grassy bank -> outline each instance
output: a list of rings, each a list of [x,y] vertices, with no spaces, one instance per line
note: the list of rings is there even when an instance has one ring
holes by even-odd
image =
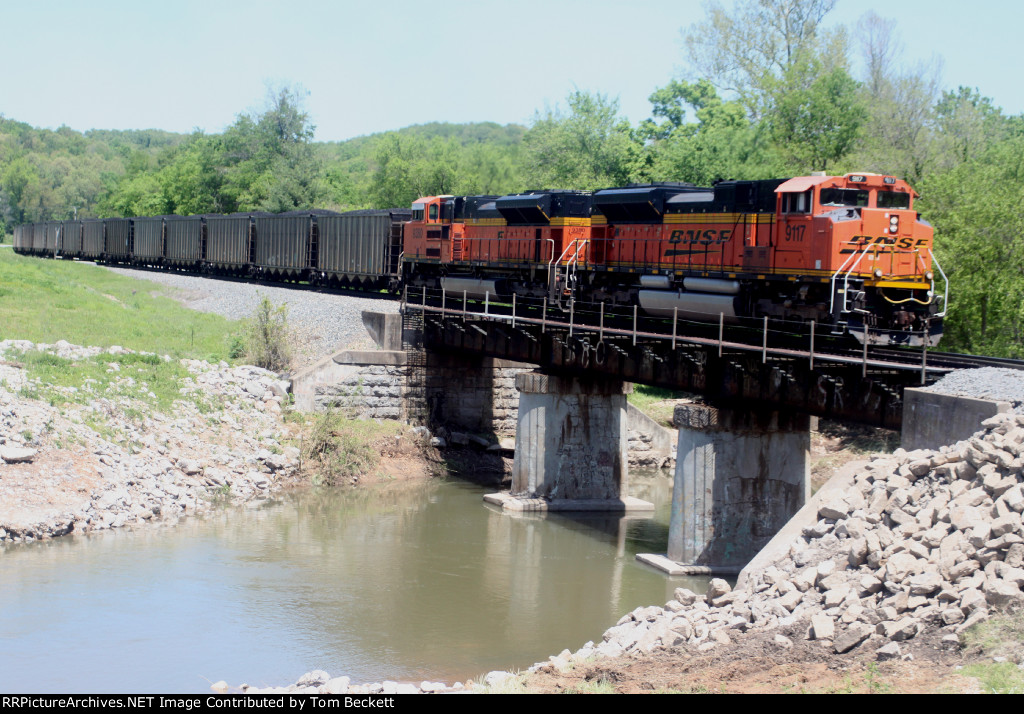
[[[241,329],[239,324],[219,316],[189,310],[167,296],[170,289],[155,283],[128,278],[96,266],[77,262],[20,256],[4,249],[0,257],[0,339],[19,339],[49,343],[65,340],[73,344],[107,347],[118,345],[127,349],[216,361],[228,358],[232,343]]]
[[[627,397],[628,401],[643,412],[662,425],[674,429],[673,415],[677,400],[692,396],[685,393],[635,383],[633,391]]]

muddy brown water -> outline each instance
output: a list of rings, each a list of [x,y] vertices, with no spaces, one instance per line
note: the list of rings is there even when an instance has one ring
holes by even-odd
[[[173,526],[59,539],[0,548],[0,692],[207,692],[212,681],[258,686],[287,685],[312,668],[351,677],[353,682],[441,680],[450,683],[478,677],[493,669],[521,669],[564,649],[577,650],[635,607],[667,602],[676,587],[704,588],[703,579],[668,578],[634,561],[636,552],[665,552],[672,479],[651,474],[633,477],[632,494],[657,503],[654,517],[632,518],[587,515],[509,516],[483,504],[484,488],[458,481],[432,481],[348,491],[306,491],[181,522]]]

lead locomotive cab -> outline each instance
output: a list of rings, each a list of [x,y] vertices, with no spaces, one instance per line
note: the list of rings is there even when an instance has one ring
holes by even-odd
[[[835,331],[848,332],[861,343],[922,345],[927,331],[929,344],[936,344],[941,335],[941,318],[944,314],[945,299],[936,297],[933,264],[941,271],[932,253],[933,230],[912,208],[917,194],[903,181],[891,176],[861,173],[839,177],[815,176],[790,179],[776,189],[778,196],[777,217],[778,237],[773,266],[775,272],[789,278],[798,273],[801,292],[821,296],[823,291],[807,278],[815,275],[820,286],[827,285],[828,311],[824,315],[820,305],[817,310],[798,310],[806,320],[810,312],[818,312],[817,319],[832,322]],[[757,305],[764,314],[791,317],[799,296],[788,295],[785,300],[762,295]]]

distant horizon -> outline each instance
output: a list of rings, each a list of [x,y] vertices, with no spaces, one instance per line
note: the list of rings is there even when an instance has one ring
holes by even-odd
[[[378,134],[400,131],[416,127],[435,125],[446,125],[459,126],[489,124],[501,127],[513,126],[528,130],[529,126],[513,122],[507,123],[486,120],[461,122],[449,121],[426,121],[390,129],[384,129],[339,140],[322,140],[314,138],[312,142],[318,144],[343,143],[362,138],[368,138]],[[35,130],[56,131],[62,128],[67,128],[77,133],[85,135],[91,132],[162,132],[178,136],[187,137],[192,135],[194,131],[182,132],[165,129],[158,127],[135,127],[122,129],[107,127],[95,127],[88,129],[80,130],[65,124],[54,127],[37,126],[0,112],[0,119],[27,124]],[[204,135],[213,136],[223,134],[226,128],[216,132],[203,132]]]

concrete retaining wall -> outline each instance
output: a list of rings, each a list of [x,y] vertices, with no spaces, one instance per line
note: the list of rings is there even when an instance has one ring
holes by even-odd
[[[674,465],[678,434],[676,430],[667,428],[658,423],[632,404],[628,404],[627,413],[628,445],[630,466],[654,468],[670,468]]]
[[[909,388],[904,391],[904,401],[901,446],[908,450],[925,448],[934,449],[966,439],[981,429],[981,422],[997,414],[1011,411],[1011,405],[1007,402],[985,400],[959,396],[946,395],[915,388]]]

